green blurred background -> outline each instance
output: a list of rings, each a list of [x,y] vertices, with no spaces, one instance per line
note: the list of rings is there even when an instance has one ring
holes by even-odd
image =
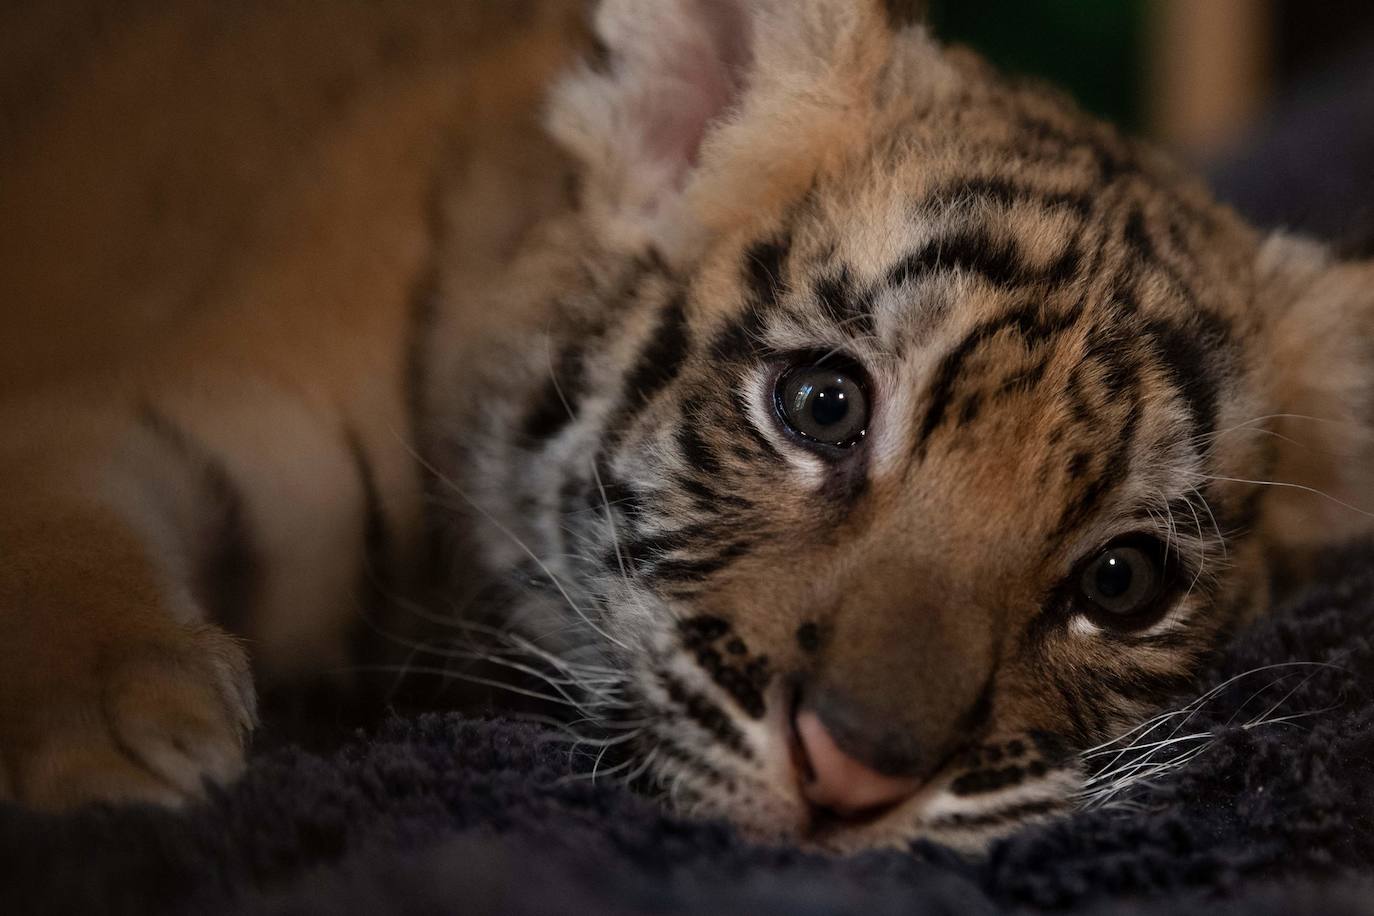
[[[1147,59],[1146,46],[1148,0],[932,0],[929,16],[936,34],[946,41],[958,41],[974,46],[1009,71],[1040,75],[1071,91],[1085,107],[1135,130],[1144,127]]]
[[[1184,152],[1204,157],[1239,141],[1279,95],[1341,62],[1353,50],[1374,40],[1374,0],[1323,3],[1312,0],[926,0],[926,12],[937,35],[944,40],[971,44],[1007,71],[1041,76],[1068,90],[1087,108],[1135,132],[1149,133]]]

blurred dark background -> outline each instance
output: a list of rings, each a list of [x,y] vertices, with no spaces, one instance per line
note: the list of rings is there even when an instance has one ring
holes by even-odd
[[[1374,43],[1374,3],[1281,0],[929,0],[930,18],[939,36],[973,45],[1009,70],[1042,76],[1071,90],[1083,105],[1133,130],[1146,132],[1198,155],[1213,152],[1236,140],[1276,99]]]
[[[1081,104],[1132,131],[1154,138],[1204,170],[1218,193],[1259,224],[1304,231],[1336,242],[1347,254],[1374,256],[1374,2],[1314,2],[1310,0],[928,0],[927,12],[938,36],[975,47],[1008,71],[1043,77],[1070,91]]]

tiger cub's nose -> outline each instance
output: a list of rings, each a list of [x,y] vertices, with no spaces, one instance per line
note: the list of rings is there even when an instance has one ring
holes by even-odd
[[[842,748],[817,712],[804,708],[797,712],[794,723],[803,798],[813,807],[826,809],[842,816],[852,816],[895,805],[915,793],[921,782],[913,777],[885,775],[855,757]]]

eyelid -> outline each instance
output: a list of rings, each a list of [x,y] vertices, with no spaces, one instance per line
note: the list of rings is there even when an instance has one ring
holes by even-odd
[[[1097,542],[1094,547],[1080,554],[1073,563],[1070,572],[1071,577],[1078,575],[1092,562],[1103,553],[1114,548],[1144,545],[1148,553],[1157,549],[1160,555],[1166,560],[1176,553],[1166,538],[1159,533],[1148,529],[1129,529]]]
[[[1075,574],[1100,553],[1118,544],[1139,540],[1158,543],[1163,548],[1162,554],[1168,562],[1178,564],[1169,568],[1192,574],[1196,571],[1193,565],[1181,554],[1168,530],[1162,527],[1151,527],[1148,519],[1134,519],[1136,524],[1122,527],[1106,536],[1095,538],[1086,549],[1080,548],[1071,553],[1066,575]]]

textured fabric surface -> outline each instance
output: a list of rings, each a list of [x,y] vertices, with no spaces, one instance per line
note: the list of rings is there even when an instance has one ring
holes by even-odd
[[[1374,913],[1374,550],[1339,556],[1320,580],[1233,641],[1206,679],[1221,688],[1145,740],[1179,739],[1147,759],[1148,749],[1109,763],[1117,768],[1176,761],[1192,748],[1203,752],[1123,791],[1114,804],[1001,841],[983,860],[969,861],[930,845],[840,860],[744,843],[723,825],[681,822],[611,781],[570,778],[580,765],[564,744],[534,726],[437,714],[395,721],[325,757],[289,747],[260,756],[240,784],[185,815],[150,810],[92,811],[58,819],[0,808],[0,899],[6,912],[552,913],[995,913],[1027,908],[1125,913]]]

